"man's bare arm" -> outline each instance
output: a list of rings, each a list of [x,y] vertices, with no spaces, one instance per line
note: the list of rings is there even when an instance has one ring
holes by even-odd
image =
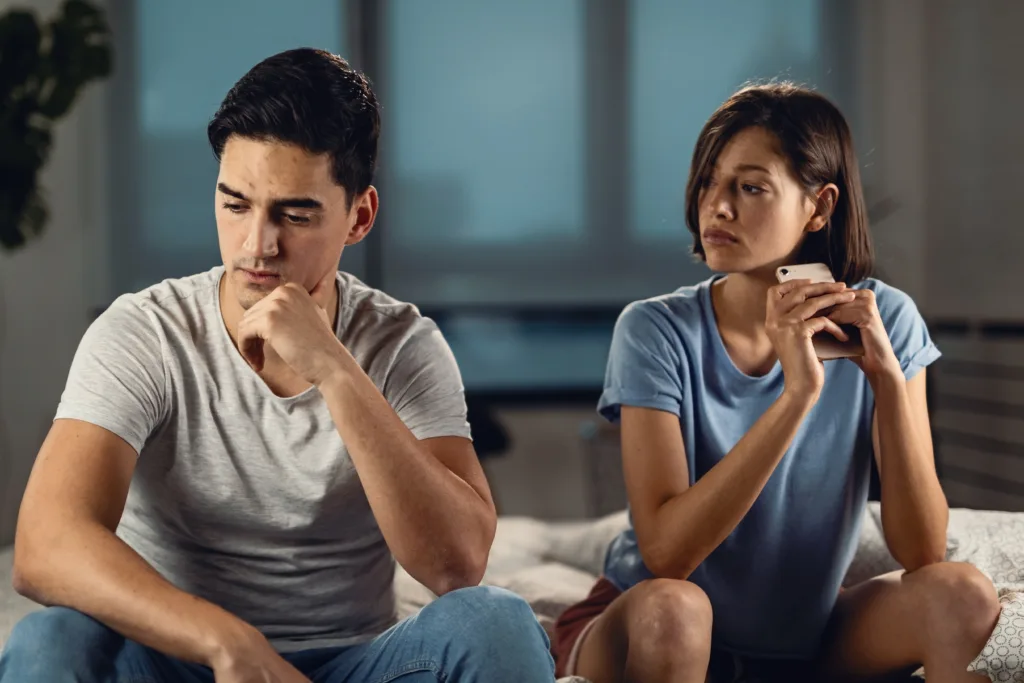
[[[380,528],[394,556],[411,575],[439,595],[455,589],[478,584],[482,578],[496,528],[496,513],[487,482],[471,442],[463,437],[443,437],[418,441],[366,375],[352,362],[335,377],[320,387],[342,439],[346,444]]]
[[[174,657],[219,668],[231,668],[230,659],[257,652],[275,656],[265,639],[251,626],[218,607],[174,587],[114,533],[123,511],[137,456],[135,450],[118,436],[102,428],[79,420],[56,420],[52,426],[35,463],[21,507],[15,543],[14,586],[19,593],[42,604],[66,606],[89,615],[127,637]]]

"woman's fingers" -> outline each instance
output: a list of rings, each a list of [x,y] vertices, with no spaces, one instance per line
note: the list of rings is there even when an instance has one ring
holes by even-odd
[[[821,296],[845,291],[845,283],[813,283],[808,280],[800,280],[787,282],[772,288],[773,296],[769,297],[777,314],[783,315],[809,300]]]
[[[789,315],[803,320],[807,320],[818,315],[821,311],[832,307],[850,303],[856,299],[855,292],[851,290],[843,291],[826,294],[807,299],[806,301],[791,309]]]
[[[837,339],[842,342],[849,342],[849,336],[838,324],[826,317],[815,317],[805,322],[806,329],[810,331],[812,335],[817,333],[826,332],[833,335]]]

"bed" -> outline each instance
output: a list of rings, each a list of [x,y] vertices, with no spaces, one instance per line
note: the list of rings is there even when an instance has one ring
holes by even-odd
[[[529,601],[544,628],[550,630],[558,614],[567,606],[585,597],[599,572],[607,543],[627,524],[624,511],[591,521],[550,523],[528,518],[507,517],[501,518],[484,582],[510,589]],[[988,673],[993,681],[1024,682],[1024,514],[956,509],[951,511],[947,560],[971,562],[995,582],[1003,607],[998,626],[978,659],[972,665],[972,670]],[[872,502],[866,510],[858,551],[845,581],[849,585],[897,568],[883,541],[878,504]],[[18,619],[37,607],[10,590],[10,549],[0,551],[0,646]],[[399,569],[396,584],[400,616],[410,615],[434,598],[432,593]]]

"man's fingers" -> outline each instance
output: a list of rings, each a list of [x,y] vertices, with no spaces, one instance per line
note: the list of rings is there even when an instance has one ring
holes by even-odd
[[[256,372],[262,371],[265,363],[264,344],[264,340],[258,337],[247,339],[241,346],[240,351],[245,359]]]
[[[260,316],[249,316],[248,311],[246,316],[240,321],[237,332],[238,348],[243,357],[255,371],[261,372],[265,363],[265,334],[261,329],[265,319]]]

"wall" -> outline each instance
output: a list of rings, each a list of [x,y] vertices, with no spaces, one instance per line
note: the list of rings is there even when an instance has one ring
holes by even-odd
[[[1024,318],[1024,298],[1017,296],[1016,262],[1024,246],[1024,232],[1015,225],[1024,208],[1024,194],[1017,189],[1024,157],[1024,134],[1013,119],[1024,105],[1024,93],[1012,87],[1021,58],[1015,32],[1024,20],[1024,4],[1009,0],[975,4],[951,0],[867,0],[857,4],[852,27],[859,53],[857,94],[843,106],[857,110],[859,144],[865,180],[874,197],[894,196],[899,208],[874,226],[882,270],[893,283],[911,293],[928,315]],[[106,167],[105,86],[92,86],[57,130],[55,150],[43,177],[52,213],[46,236],[13,256],[0,255],[0,296],[4,323],[0,342],[0,544],[10,540],[22,489],[63,387],[67,369],[92,307],[107,302],[112,294]],[[581,412],[547,416],[522,412],[506,416],[515,451],[489,465],[510,513],[574,517],[585,508],[577,473],[583,472],[577,434],[590,408]],[[28,5],[48,15],[59,0],[0,0],[0,11],[15,4]],[[556,471],[535,480],[542,464]]]
[[[104,183],[104,96],[101,85],[93,85],[84,93],[67,119],[57,125],[51,159],[41,178],[52,216],[43,237],[15,254],[0,254],[0,475],[0,546],[12,540],[18,504],[36,453],[46,433],[64,385],[68,368],[79,340],[88,325],[89,310],[107,297],[110,289],[106,226],[107,198]],[[59,6],[58,0],[0,1],[0,12],[15,6],[30,7],[46,18]]]

